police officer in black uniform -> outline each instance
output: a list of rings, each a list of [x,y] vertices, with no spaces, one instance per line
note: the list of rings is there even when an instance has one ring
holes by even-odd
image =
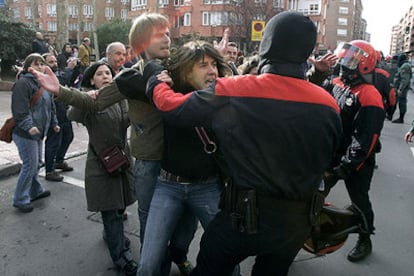
[[[334,96],[341,110],[341,116],[343,127],[343,135],[342,142],[336,155],[336,160],[332,168],[328,172],[326,180],[331,186],[339,179],[344,179],[346,187],[353,205],[363,216],[364,228],[355,247],[348,253],[348,260],[354,262],[362,260],[372,252],[372,246],[370,235],[374,233],[374,215],[369,196],[370,187],[375,165],[375,154],[379,146],[379,138],[383,125],[385,115],[382,97],[380,93],[373,84],[374,80],[376,60],[376,51],[367,41],[355,40],[344,44],[338,53],[340,70],[340,76],[325,84],[325,88]]]
[[[213,130],[227,167],[228,178],[222,209],[208,226],[201,241],[197,264],[192,275],[230,275],[235,265],[249,256],[257,256],[252,275],[286,275],[293,260],[309,235],[311,226],[309,215],[312,199],[322,179],[323,172],[329,167],[340,140],[341,126],[338,107],[334,99],[320,87],[308,82],[304,77],[303,65],[313,50],[316,40],[316,26],[310,19],[298,12],[286,11],[274,16],[266,25],[260,50],[259,76],[249,75],[216,79],[209,88],[182,95],[174,92],[170,87],[153,76],[149,78],[147,93],[161,111],[165,111],[164,119],[177,126],[191,126],[204,125]],[[144,77],[154,70],[151,65],[144,70]]]

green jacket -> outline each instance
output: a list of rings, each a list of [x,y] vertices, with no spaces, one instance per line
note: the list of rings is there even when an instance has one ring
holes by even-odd
[[[163,149],[163,129],[161,112],[149,102],[145,95],[141,95],[139,100],[128,99],[129,109],[128,113],[130,120],[131,127],[130,144],[132,156],[139,160],[161,160]],[[97,112],[103,110],[107,107],[126,98],[121,92],[116,80],[131,71],[126,69],[120,73],[109,85],[100,89],[98,97],[94,100],[84,93],[79,93],[79,90],[61,87],[57,99],[67,104],[72,105],[82,110],[89,112]],[[133,70],[143,71],[144,61],[140,61],[134,66]]]
[[[407,92],[410,87],[410,82],[412,74],[412,71],[411,66],[409,62],[404,62],[399,68],[397,72],[394,77],[394,86],[397,91],[399,90],[405,92]]]

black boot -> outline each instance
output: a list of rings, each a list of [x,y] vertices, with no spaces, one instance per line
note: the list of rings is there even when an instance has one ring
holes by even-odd
[[[401,124],[405,122],[404,121],[400,116],[400,118],[393,120],[392,123],[397,123]]]
[[[356,262],[362,260],[369,255],[372,251],[372,243],[370,239],[370,235],[368,234],[360,234],[356,245],[349,253],[347,257],[349,261],[354,262]]]

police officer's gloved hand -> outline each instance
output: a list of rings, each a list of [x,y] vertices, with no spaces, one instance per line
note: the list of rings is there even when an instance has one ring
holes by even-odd
[[[334,167],[332,171],[332,174],[339,179],[344,179],[344,180],[348,178],[349,174],[349,170],[343,166],[341,163],[341,165]]]
[[[146,90],[146,83],[144,80],[143,74],[135,68],[129,68],[123,70],[114,80],[117,86],[119,91],[128,98],[130,99],[143,100],[147,100],[145,92]]]
[[[153,88],[154,90],[155,86],[163,82],[159,80],[158,80],[156,76],[164,70],[164,66],[163,66],[158,62],[160,61],[152,60],[145,65],[143,75],[144,80],[147,84],[146,89],[147,87],[146,92],[148,98],[152,103]]]

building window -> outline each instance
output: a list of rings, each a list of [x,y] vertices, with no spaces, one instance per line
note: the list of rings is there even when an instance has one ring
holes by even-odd
[[[84,23],[83,27],[83,31],[88,32],[92,31],[92,24],[91,22],[88,22]]]
[[[57,30],[57,22],[53,22],[49,21],[47,24],[47,30],[50,32],[56,32]]]
[[[349,25],[348,24],[348,22],[347,18],[338,18],[338,25],[345,26]]]
[[[273,7],[276,8],[283,8],[283,4],[281,0],[273,0]]]
[[[78,31],[79,27],[78,23],[69,23],[68,29],[70,30],[68,31]]]
[[[77,17],[79,15],[79,11],[78,7],[74,5],[70,5],[69,8],[69,15],[73,17]]]
[[[110,0],[106,0],[107,3],[112,3],[114,1]]]
[[[191,13],[185,13],[184,16],[184,20],[183,25],[186,26],[191,26]]]
[[[20,13],[19,8],[18,10],[17,8],[13,10],[14,19],[15,18],[17,19],[20,18]]]
[[[339,14],[348,14],[349,12],[349,11],[348,7],[339,7]]]
[[[50,16],[56,17],[56,4],[47,4],[47,14]]]
[[[121,0],[121,3],[124,4],[130,3],[129,2],[129,0]]]
[[[114,8],[112,7],[106,7],[105,10],[105,17],[109,19],[114,17]]]
[[[128,18],[128,9],[121,9],[121,17],[124,21],[125,20]]]
[[[339,2],[344,3],[349,3],[351,1],[347,0],[339,0]]]
[[[31,7],[25,7],[25,17],[30,18],[32,18],[33,17],[32,12],[32,11]]]
[[[174,0],[174,6],[183,6],[184,4],[184,0]]]
[[[147,5],[147,0],[132,0],[131,3],[131,9],[132,11],[145,8]]]
[[[211,25],[212,26],[216,26],[234,24],[238,24],[239,20],[239,19],[235,13],[233,18],[231,13],[229,16],[229,13],[224,11],[217,11],[215,12],[203,12],[202,17],[202,24],[203,26],[207,26]]]
[[[93,7],[90,5],[83,5],[83,15],[85,15],[87,17],[91,17],[93,14]]]
[[[41,5],[38,5],[38,13],[39,17],[40,17],[44,16],[41,14],[43,14],[43,10]]]
[[[337,35],[340,36],[347,36],[347,30],[345,29],[337,29]]]
[[[169,3],[169,0],[159,0],[159,7],[167,7]]]
[[[309,10],[311,14],[318,14],[319,12],[319,4],[310,4],[309,6]]]

